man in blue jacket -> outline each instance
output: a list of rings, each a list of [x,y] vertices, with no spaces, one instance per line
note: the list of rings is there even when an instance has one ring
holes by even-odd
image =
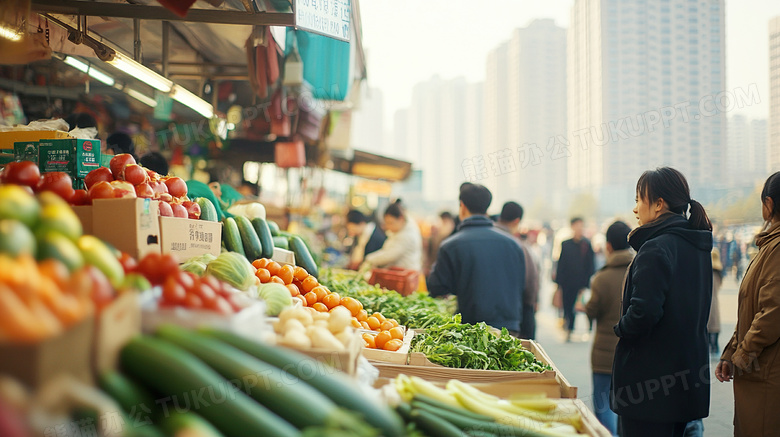
[[[525,266],[523,249],[517,241],[494,226],[493,222],[486,214],[492,199],[490,191],[482,185],[464,183],[460,189],[460,199],[458,232],[444,241],[440,247],[436,262],[427,281],[430,296],[456,295],[463,323],[474,323],[483,322],[498,329],[507,328],[514,336],[519,336],[522,311],[522,301],[525,284]]]

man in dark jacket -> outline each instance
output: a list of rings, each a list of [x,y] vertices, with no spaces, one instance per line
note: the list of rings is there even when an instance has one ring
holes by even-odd
[[[570,342],[571,334],[574,328],[576,301],[582,291],[587,288],[595,269],[593,249],[588,239],[584,238],[583,233],[584,222],[582,218],[576,217],[571,220],[571,225],[574,237],[563,242],[554,280],[560,288],[565,322],[566,340]]]
[[[624,421],[664,423],[673,423],[676,429],[683,428],[687,422],[709,415],[710,374],[707,329],[712,287],[712,268],[710,252],[712,248],[712,235],[709,231],[692,229],[688,221],[681,214],[669,213],[632,231],[628,241],[637,252],[627,275],[623,293],[622,317],[613,330],[620,339],[616,348],[612,374],[611,407]]]
[[[440,247],[436,262],[427,281],[430,296],[457,295],[458,308],[464,323],[484,322],[498,329],[506,328],[515,336],[519,335],[525,279],[525,266],[524,253],[518,242],[504,232],[494,227],[492,220],[485,215],[493,197],[488,189],[480,185],[466,183],[461,186],[459,216],[461,220],[457,233],[445,240]]]
[[[633,258],[628,242],[629,226],[618,220],[608,228],[606,234],[606,247],[607,257],[605,266],[594,275],[591,284],[591,297],[586,306],[586,313],[589,319],[596,321],[596,335],[592,346],[591,360],[593,379],[593,394],[594,412],[599,420],[613,435],[617,435],[617,417],[609,407],[609,392],[614,354],[618,339],[613,330],[614,325],[619,322],[623,281],[627,269]]]

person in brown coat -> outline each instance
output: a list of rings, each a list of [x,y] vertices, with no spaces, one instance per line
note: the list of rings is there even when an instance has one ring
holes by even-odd
[[[599,420],[613,435],[617,435],[617,415],[609,408],[609,393],[615,348],[619,340],[612,327],[617,324],[620,318],[621,304],[624,277],[633,257],[628,241],[628,236],[631,230],[628,225],[621,221],[617,221],[610,226],[606,233],[606,247],[607,257],[605,266],[594,275],[591,284],[591,297],[586,306],[585,311],[589,319],[596,322],[596,331],[591,356],[591,361],[593,376],[593,394],[594,412]]]
[[[738,437],[779,435],[780,431],[780,311],[780,171],[767,179],[761,195],[763,219],[767,222],[765,230],[757,235],[756,241],[759,251],[748,267],[740,287],[738,301],[738,318],[734,335],[726,346],[716,370],[716,378],[722,382],[734,381],[735,414],[734,421],[734,435]]]

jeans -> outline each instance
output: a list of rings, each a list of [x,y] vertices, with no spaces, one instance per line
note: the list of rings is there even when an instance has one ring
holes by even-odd
[[[595,415],[605,428],[609,430],[612,435],[617,435],[617,416],[610,408],[609,395],[611,383],[611,374],[593,373],[593,402]]]
[[[687,423],[685,430],[684,437],[702,437],[704,428],[702,419],[698,419],[700,420],[695,420]]]
[[[576,313],[575,310],[575,306],[580,289],[566,288],[562,288],[562,301],[565,323],[564,328],[569,332],[573,331]]]
[[[654,422],[650,422],[631,419],[622,416],[620,422],[620,437],[684,437],[687,423],[683,422],[672,423]]]
[[[524,304],[522,312],[523,316],[521,321],[520,334],[519,338],[532,340],[535,339],[535,330],[536,326],[535,319],[535,310],[533,305],[528,304]]]

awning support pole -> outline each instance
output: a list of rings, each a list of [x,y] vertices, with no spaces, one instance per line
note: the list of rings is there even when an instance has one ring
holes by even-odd
[[[136,62],[141,62],[141,41],[140,34],[141,28],[140,30],[141,24],[140,19],[137,18],[133,19],[134,33],[134,53],[133,57]]]
[[[162,21],[162,74],[164,77],[168,77],[168,71],[169,49],[169,38],[170,22],[166,21]]]

